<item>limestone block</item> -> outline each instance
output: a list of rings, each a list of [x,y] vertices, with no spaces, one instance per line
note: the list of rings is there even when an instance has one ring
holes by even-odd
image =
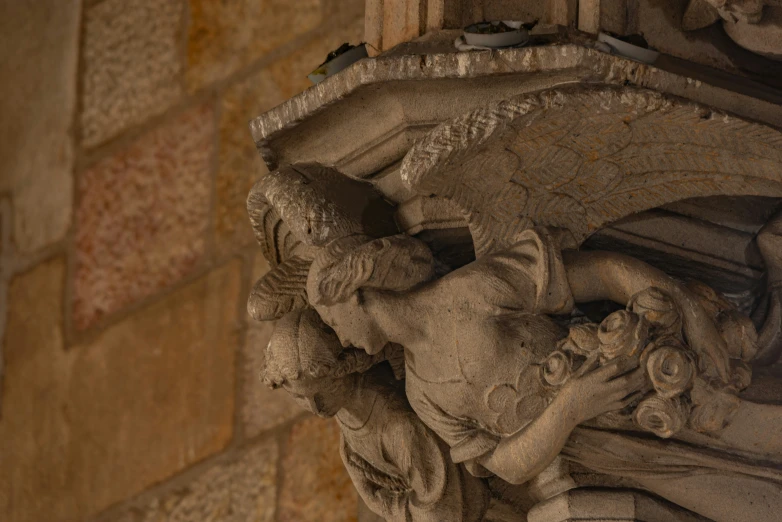
[[[8,1],[0,3],[0,31],[6,43],[0,50],[0,77],[4,78],[3,95],[0,100],[0,193],[10,193],[13,207],[13,241],[21,254],[33,252],[64,237],[70,225],[73,188],[72,166],[73,162],[72,128],[76,97],[80,0],[43,0],[36,2],[20,2]]]
[[[208,521],[231,522],[273,522],[275,513],[278,449],[274,440],[266,440],[213,466],[189,481],[176,487],[168,493],[152,500],[142,507],[130,510],[121,516],[117,522],[198,522]]]
[[[214,149],[214,118],[212,106],[204,105],[186,111],[170,122],[148,133],[126,148],[98,162],[82,174],[79,187],[79,205],[76,211],[76,238],[73,310],[75,325],[80,329],[88,327],[101,318],[173,284],[191,271],[204,253],[211,193],[211,168]]]
[[[326,520],[333,522],[357,522],[358,496],[342,463],[339,452],[334,450],[339,447],[339,428],[333,420],[312,418],[300,422],[294,426],[287,441],[283,464],[285,474],[281,487],[278,518],[278,522],[318,522]]]
[[[148,118],[164,111],[177,101],[182,92],[181,80],[182,66],[179,38],[184,10],[181,1],[143,0],[131,3],[121,0],[107,0],[86,9],[83,57],[84,66],[83,111],[81,117],[83,147],[93,147],[115,136],[125,129],[143,122]]]
[[[254,0],[241,0],[237,2],[216,2],[212,0],[190,0],[190,20],[188,31],[186,83],[189,90],[194,91],[216,81],[222,80],[231,74],[263,57],[272,51],[292,41],[315,28],[324,21],[322,0],[302,0],[294,2],[287,0],[272,0],[261,2]]]
[[[202,459],[223,449],[232,437],[234,393],[235,313],[240,291],[240,262],[228,264],[80,345],[65,348],[63,337],[63,293],[65,262],[58,257],[14,278],[9,289],[9,316],[4,348],[6,367],[0,431],[0,459],[4,467],[0,479],[0,510],[4,522],[39,520],[85,520],[110,505],[134,495]]]

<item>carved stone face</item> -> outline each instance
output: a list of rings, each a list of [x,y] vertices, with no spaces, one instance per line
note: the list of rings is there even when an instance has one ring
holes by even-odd
[[[355,376],[351,375],[343,378],[310,378],[306,377],[285,383],[283,387],[302,408],[322,418],[329,418],[335,416],[346,403],[355,386]]]
[[[325,323],[329,325],[337,334],[343,347],[356,347],[364,350],[371,355],[379,353],[389,342],[385,335],[379,327],[374,319],[366,310],[359,293],[355,293],[348,301],[331,305],[317,305],[315,308]]]

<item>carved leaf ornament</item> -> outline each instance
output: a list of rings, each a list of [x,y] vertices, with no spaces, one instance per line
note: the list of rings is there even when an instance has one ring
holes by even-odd
[[[445,197],[456,203],[466,216],[478,256],[500,250],[512,244],[519,233],[533,225],[569,228],[580,242],[599,229],[623,217],[686,198],[719,195],[743,195],[782,196],[782,134],[775,129],[712,110],[700,105],[643,89],[581,86],[527,94],[476,111],[441,125],[412,147],[401,165],[402,180],[416,195]]]

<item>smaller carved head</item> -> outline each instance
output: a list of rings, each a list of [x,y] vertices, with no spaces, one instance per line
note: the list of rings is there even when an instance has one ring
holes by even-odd
[[[433,256],[426,244],[405,234],[376,239],[361,235],[355,235],[332,242],[318,253],[310,270],[307,283],[307,293],[310,304],[315,307],[325,322],[333,327],[344,346],[356,346],[364,349],[371,354],[379,353],[390,341],[367,309],[366,299],[370,297],[381,297],[383,293],[407,291],[433,278],[435,273]]]
[[[284,387],[302,407],[319,416],[332,417],[345,405],[357,386],[358,375],[383,360],[383,356],[371,356],[360,350],[353,348],[344,349],[333,331],[321,321],[317,313],[312,308],[291,313],[279,320],[266,350],[265,368],[262,376],[265,383],[272,388]]]

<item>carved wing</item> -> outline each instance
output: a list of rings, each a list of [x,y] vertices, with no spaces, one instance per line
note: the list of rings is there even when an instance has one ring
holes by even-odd
[[[268,174],[256,183],[248,196],[247,207],[255,235],[264,256],[273,269],[255,284],[248,302],[248,311],[257,320],[275,320],[294,310],[307,306],[306,285],[308,270],[317,250],[331,241],[356,234],[365,234],[376,237],[396,234],[398,230],[393,217],[394,207],[384,200],[371,184],[349,178],[332,168],[316,164],[298,164],[286,166]]]
[[[467,218],[478,256],[512,245],[519,233],[535,224],[569,228],[581,243],[593,232],[625,216],[686,198],[715,195],[782,196],[782,133],[774,129],[714,111],[693,103],[641,89],[577,86],[521,96],[469,114],[442,125],[412,147],[400,167],[403,181],[416,195],[445,197],[457,204]]]
[[[265,195],[263,186],[260,182],[255,184],[248,197],[247,207],[254,234],[264,256],[269,263],[271,267],[275,267],[291,256],[294,250],[301,245],[301,241],[294,236],[290,228],[281,218],[279,214],[271,205]]]

